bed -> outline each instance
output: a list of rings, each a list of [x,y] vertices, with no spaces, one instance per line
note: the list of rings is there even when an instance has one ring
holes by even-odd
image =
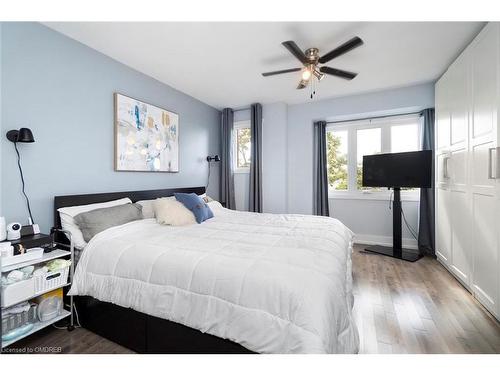
[[[359,341],[352,314],[353,299],[351,265],[352,233],[336,219],[306,215],[281,215],[241,212],[225,209],[217,202],[210,202],[215,217],[201,224],[179,227],[161,226],[153,219],[139,220],[105,230],[92,238],[83,251],[75,272],[71,293],[75,298],[81,324],[92,331],[139,352],[152,353],[357,353]],[[127,197],[134,201],[172,195],[176,192],[204,193],[203,187],[161,190],[55,197],[56,226],[60,225],[56,209],[67,206],[100,202]]]

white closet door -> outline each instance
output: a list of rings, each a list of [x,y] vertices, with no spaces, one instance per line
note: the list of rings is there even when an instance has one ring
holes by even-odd
[[[498,314],[499,263],[498,254],[499,246],[498,242],[499,218],[498,192],[497,181],[489,177],[490,173],[490,154],[494,156],[497,143],[497,114],[498,98],[497,94],[498,72],[498,52],[499,48],[498,25],[489,23],[478,38],[474,46],[472,58],[472,69],[473,121],[470,133],[472,206],[473,252],[473,276],[472,285],[475,296],[492,312]]]
[[[436,85],[435,97],[436,117],[436,150],[438,151],[448,150],[451,143],[450,114],[450,99],[449,95],[451,90],[449,86],[450,82],[448,72],[445,72]]]
[[[451,206],[450,191],[443,188],[437,188],[436,191],[436,255],[439,261],[449,266],[451,259],[451,215],[450,208]]]
[[[435,90],[436,126],[436,194],[435,198],[436,220],[435,228],[436,232],[436,255],[441,262],[448,266],[451,259],[451,225],[450,198],[449,185],[450,181],[449,166],[450,155],[449,151],[450,143],[450,111],[449,100],[450,84],[448,72],[447,71],[437,83]]]
[[[449,76],[450,120],[450,149],[448,165],[450,179],[449,183],[450,197],[451,239],[451,252],[450,269],[466,286],[470,286],[470,275],[472,268],[471,239],[472,235],[470,228],[471,214],[471,200],[468,185],[468,140],[470,95],[469,94],[469,53],[465,52],[453,63],[448,72]]]
[[[451,254],[450,269],[461,282],[467,286],[470,286],[470,278],[472,266],[471,241],[472,236],[470,223],[471,213],[471,208],[470,201],[467,193],[456,191],[450,191],[451,217]]]

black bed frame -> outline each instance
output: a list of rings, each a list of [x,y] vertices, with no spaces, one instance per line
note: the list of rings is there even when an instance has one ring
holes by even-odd
[[[80,323],[83,327],[99,335],[137,352],[142,353],[197,354],[246,354],[252,352],[237,343],[208,334],[174,322],[152,316],[87,296],[79,296],[74,299]],[[77,195],[59,196],[54,197],[54,228],[61,228],[61,222],[57,209],[63,207],[99,203],[129,197],[133,202],[170,196],[177,192],[202,194],[206,191],[204,187],[187,188],[150,190]],[[69,244],[66,238],[61,232],[55,232],[56,242]]]

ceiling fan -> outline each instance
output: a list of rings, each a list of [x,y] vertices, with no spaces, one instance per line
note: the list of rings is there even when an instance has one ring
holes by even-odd
[[[326,74],[350,80],[356,77],[357,73],[347,71],[333,68],[326,66],[319,66],[319,64],[324,64],[362,45],[363,43],[362,39],[356,36],[343,44],[324,55],[320,57],[318,48],[308,48],[304,53],[294,41],[288,41],[282,42],[282,45],[304,65],[302,67],[262,73],[264,77],[281,74],[302,71],[301,79],[296,89],[303,89],[311,83],[311,100],[315,92],[315,87],[314,77],[318,82],[322,80]]]

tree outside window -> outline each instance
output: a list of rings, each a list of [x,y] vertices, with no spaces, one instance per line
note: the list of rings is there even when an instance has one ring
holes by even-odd
[[[236,130],[237,144],[237,168],[250,168],[251,143],[251,133],[250,128],[241,128]]]
[[[327,134],[327,161],[328,183],[331,188],[335,190],[348,190],[348,172],[347,143],[347,131],[329,131]]]

